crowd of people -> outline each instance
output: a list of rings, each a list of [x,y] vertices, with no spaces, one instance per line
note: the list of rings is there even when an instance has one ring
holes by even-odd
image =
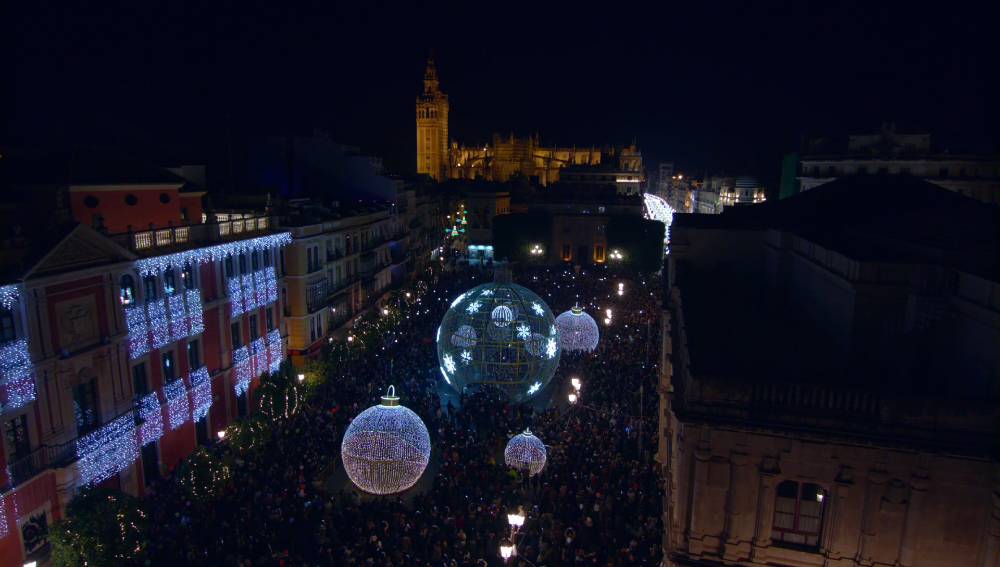
[[[540,270],[515,274],[514,280],[544,297],[556,314],[579,303],[604,324],[604,309],[614,310],[595,353],[564,356],[546,394],[553,401],[541,412],[535,404],[513,405],[489,389],[463,394],[456,404],[440,402],[434,332],[454,296],[491,277],[468,269],[436,272],[420,299],[412,302],[394,330],[367,344],[334,350],[310,400],[289,417],[276,419],[260,447],[228,458],[225,483],[208,498],[196,498],[174,478],[160,483],[150,503],[149,559],[152,564],[226,565],[473,566],[501,566],[500,541],[511,536],[506,513],[521,506],[528,517],[514,539],[518,555],[507,564],[546,565],[654,566],[660,563],[662,489],[656,461],[656,350],[658,281],[635,276],[614,279],[605,271],[589,274],[567,270]],[[382,498],[357,493],[347,481],[336,483],[341,438],[352,417],[378,402],[390,382],[427,425],[434,450],[425,478],[405,494]],[[548,445],[548,462],[541,474],[530,478],[504,465],[503,449],[509,437],[529,427]],[[565,396],[571,375],[583,381],[580,401],[570,405]]]

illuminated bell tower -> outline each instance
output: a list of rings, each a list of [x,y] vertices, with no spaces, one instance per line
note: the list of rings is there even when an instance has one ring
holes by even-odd
[[[447,178],[448,154],[448,115],[449,105],[447,96],[441,91],[433,58],[429,58],[423,79],[424,87],[423,93],[416,98],[417,174],[426,173],[436,180],[441,181]]]

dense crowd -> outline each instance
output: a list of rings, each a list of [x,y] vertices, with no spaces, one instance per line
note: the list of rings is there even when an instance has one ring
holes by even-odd
[[[612,279],[603,272],[589,274],[559,270],[518,273],[514,278],[547,300],[556,314],[578,302],[603,323],[604,309],[613,308],[612,323],[600,326],[604,335],[596,353],[564,356],[552,384],[552,403],[541,413],[529,405],[511,405],[489,390],[466,394],[455,404],[441,404],[433,335],[452,298],[489,277],[483,273],[462,270],[437,273],[423,296],[380,342],[336,350],[311,400],[290,417],[276,420],[261,447],[229,458],[225,486],[210,498],[195,498],[173,478],[159,484],[151,501],[151,562],[155,564],[223,565],[484,566],[503,565],[498,553],[500,541],[510,535],[506,513],[523,505],[528,519],[515,538],[518,557],[536,565],[659,565],[661,536],[661,487],[654,456],[656,445],[656,350],[658,282],[637,277]],[[403,496],[377,498],[351,491],[349,481],[336,482],[340,439],[351,418],[375,403],[391,382],[402,395],[402,403],[421,416],[430,431],[434,452],[425,479]],[[549,461],[542,474],[529,479],[503,465],[503,448],[510,436],[529,426],[548,446]],[[584,383],[580,403],[568,405],[565,395],[569,376],[579,376]]]

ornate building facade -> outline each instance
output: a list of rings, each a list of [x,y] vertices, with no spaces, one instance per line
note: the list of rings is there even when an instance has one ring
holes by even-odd
[[[626,174],[637,174],[644,180],[642,157],[635,144],[622,148],[605,148],[547,147],[542,145],[537,134],[533,137],[518,138],[511,134],[506,138],[494,133],[491,143],[483,146],[465,146],[448,138],[448,123],[449,103],[447,95],[441,91],[435,64],[431,58],[427,64],[423,81],[425,90],[416,99],[417,174],[426,174],[438,181],[449,179],[481,179],[504,182],[517,173],[536,179],[543,186],[558,181],[562,169],[568,166],[605,166]]]

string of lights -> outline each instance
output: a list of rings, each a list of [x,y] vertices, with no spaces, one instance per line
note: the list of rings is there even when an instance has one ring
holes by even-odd
[[[161,300],[156,300],[151,302],[147,303],[147,315],[152,337],[151,347],[155,349],[161,348],[170,342],[168,320],[164,302]]]
[[[274,267],[268,267],[256,272],[238,277],[230,278],[227,283],[227,287],[231,301],[231,312],[234,317],[251,310],[269,305],[277,300],[277,277]]]
[[[189,418],[191,414],[189,398],[182,378],[178,378],[164,386],[164,392],[167,402],[169,421],[171,430],[175,430],[184,424]]]
[[[559,315],[556,319],[556,324],[559,328],[561,339],[561,346],[565,352],[590,352],[597,348],[599,340],[599,329],[597,324],[591,316],[578,307],[574,308]]]
[[[204,366],[192,372],[189,379],[191,386],[192,420],[196,422],[199,421],[207,415],[212,404],[211,380],[206,367]]]
[[[253,355],[253,375],[258,376],[268,371],[267,358],[267,345],[264,337],[259,337],[250,344]]]
[[[519,470],[527,471],[529,476],[533,476],[541,472],[545,466],[547,459],[546,449],[543,442],[529,430],[525,430],[525,432],[512,437],[505,448],[504,454],[506,465]]]
[[[3,309],[12,310],[20,295],[19,284],[10,284],[8,285],[0,286],[0,305]]]
[[[237,317],[243,313],[243,294],[239,277],[233,277],[228,279],[227,284],[227,289],[231,304],[231,317]]]
[[[251,377],[251,359],[246,345],[234,351],[233,356],[234,378],[234,390],[236,395],[239,396],[247,392]]]
[[[164,432],[164,428],[163,417],[159,398],[157,392],[152,392],[140,400],[139,409],[140,418],[142,422],[139,431],[139,440],[140,446],[144,446],[161,438]]]
[[[240,254],[280,247],[290,244],[292,241],[291,232],[282,232],[249,239],[242,240],[160,256],[138,260],[135,265],[141,276],[157,275],[171,267],[181,270],[187,265],[192,265],[224,260],[227,257]]]
[[[190,337],[202,333],[204,330],[203,309],[200,289],[192,289],[186,291],[186,301],[188,313],[188,318],[190,326]]]
[[[256,306],[255,296],[253,283],[254,281],[253,274],[244,274],[241,279],[243,305],[242,312],[246,312],[255,308]]]
[[[147,353],[150,349],[148,328],[146,320],[144,307],[140,305],[133,305],[135,306],[125,307],[125,317],[129,335],[128,339],[130,359],[135,359],[140,357]]]
[[[0,384],[4,384],[5,398],[4,409],[14,409],[22,407],[36,398],[36,393],[34,379],[34,369],[28,348],[28,342],[24,339],[18,339],[0,347]]]
[[[187,319],[185,305],[185,298],[184,294],[176,293],[168,297],[170,328],[170,337],[171,341],[176,341],[185,338],[189,335],[190,328]]]
[[[130,411],[111,422],[102,426],[95,431],[79,438],[76,442],[77,465],[81,485],[97,484],[131,465],[138,455],[138,445],[135,430],[134,412]]]
[[[275,329],[268,333],[267,338],[268,347],[270,362],[269,371],[274,374],[280,370],[280,366],[283,360],[283,342],[279,330]]]

